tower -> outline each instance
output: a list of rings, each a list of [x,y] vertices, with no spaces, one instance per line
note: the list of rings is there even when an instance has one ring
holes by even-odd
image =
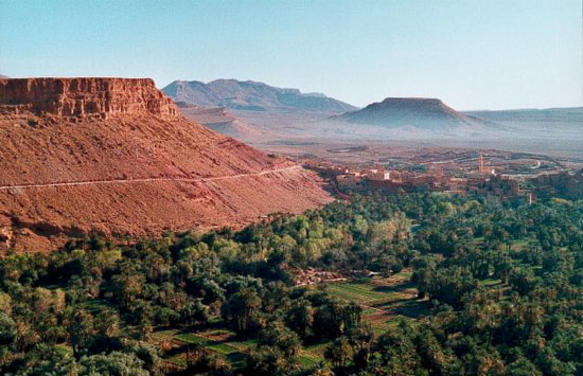
[[[479,156],[479,174],[484,174],[484,169],[483,156],[481,153]]]

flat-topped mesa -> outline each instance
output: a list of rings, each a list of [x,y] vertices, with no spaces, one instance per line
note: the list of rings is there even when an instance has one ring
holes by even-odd
[[[50,114],[70,118],[97,118],[106,119],[113,115],[135,115],[150,114],[168,121],[180,117],[180,111],[173,101],[156,88],[153,79],[99,78],[89,78],[42,78],[0,79],[0,113],[19,113],[25,111],[29,111],[39,115]]]
[[[386,97],[383,101],[371,104],[366,107],[371,108],[389,108],[393,107],[400,108],[410,108],[428,110],[434,110],[451,109],[443,103],[440,99],[436,98],[414,97]]]

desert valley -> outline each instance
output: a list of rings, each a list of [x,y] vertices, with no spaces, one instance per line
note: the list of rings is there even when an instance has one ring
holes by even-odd
[[[2,211],[0,234],[3,248],[27,252],[44,251],[64,243],[68,237],[93,233],[122,238],[149,235],[158,236],[168,231],[243,225],[275,213],[296,213],[332,201],[331,187],[339,183],[334,179],[326,181],[315,172],[330,171],[335,176],[350,170],[382,169],[400,171],[423,169],[428,177],[444,174],[456,178],[479,172],[478,155],[485,155],[489,169],[520,182],[540,176],[583,169],[583,158],[577,154],[583,147],[577,127],[583,119],[583,109],[459,113],[436,99],[408,98],[389,98],[361,109],[320,94],[303,94],[297,89],[279,89],[261,83],[220,80],[209,84],[174,82],[160,92],[150,79],[89,78],[67,79],[4,79],[0,80],[0,107],[3,125],[2,173],[0,184]],[[553,129],[553,136],[545,138],[550,154],[521,153],[524,143],[509,152],[492,148],[472,148],[471,135],[485,145],[490,145],[482,132],[518,132],[517,127],[533,125],[533,129]],[[562,133],[570,131],[577,136],[569,138],[575,149],[560,150]],[[234,139],[240,139],[264,151],[259,151]],[[520,143],[520,138],[508,136],[509,141]]]
[[[434,376],[583,376],[583,106],[583,72],[577,52],[582,45],[580,0],[491,2],[479,1],[249,1],[77,1],[0,0],[0,370],[2,376],[191,376]]]
[[[450,252],[503,252],[506,264],[545,244],[570,244],[579,248],[583,169],[580,124],[581,108],[565,109],[459,113],[438,99],[389,98],[361,109],[320,94],[305,94],[293,89],[278,89],[261,83],[220,80],[209,84],[174,82],[160,92],[151,79],[103,78],[0,78],[0,128],[4,146],[0,151],[0,234],[1,248],[0,273],[7,288],[15,283],[29,285],[33,298],[45,303],[28,317],[50,326],[48,319],[63,323],[69,332],[15,332],[3,350],[22,348],[24,353],[14,352],[3,366],[9,372],[28,358],[51,359],[23,341],[55,343],[54,351],[65,351],[64,372],[123,374],[117,362],[136,360],[132,370],[142,369],[148,374],[304,374],[320,368],[345,375],[359,368],[376,367],[375,362],[360,359],[363,351],[382,354],[385,337],[374,338],[394,326],[425,322],[439,306],[438,298],[459,308],[464,286],[456,271],[464,262]],[[514,286],[507,269],[494,258],[487,270],[476,269],[471,286],[482,286],[476,291],[499,296]],[[552,217],[564,212],[567,204],[577,208],[565,238],[543,243],[536,222],[526,220],[543,208],[552,210],[551,228],[563,226]],[[70,283],[83,277],[87,296],[80,299],[81,313],[58,313],[76,289]],[[98,328],[112,307],[115,321],[128,327],[99,334]],[[22,305],[10,289],[0,296],[12,311]],[[119,355],[115,342],[127,336],[137,339]],[[428,277],[438,261],[453,275]],[[533,153],[521,137],[550,145]],[[16,321],[4,315],[4,329],[29,320],[17,313]],[[510,220],[515,211],[521,214],[502,227],[492,220],[500,214]],[[77,330],[91,330],[87,342],[77,342]],[[186,295],[165,298],[161,285]],[[508,143],[488,141],[488,134],[507,137]],[[537,132],[554,129],[542,142]],[[262,287],[245,287],[254,280],[268,284]],[[27,277],[41,262],[41,275]],[[342,350],[344,337],[357,342]],[[439,367],[467,367],[460,361]],[[337,351],[343,351],[354,360],[338,358]],[[413,332],[412,341],[422,341],[421,333]],[[31,365],[40,374],[48,365]],[[398,358],[379,367],[395,367]],[[283,301],[269,304],[270,294]],[[570,145],[560,141],[571,132]],[[111,355],[98,360],[100,350]],[[530,128],[530,135],[522,134],[521,127]],[[150,298],[144,287],[156,291]],[[340,316],[328,317],[336,309]]]

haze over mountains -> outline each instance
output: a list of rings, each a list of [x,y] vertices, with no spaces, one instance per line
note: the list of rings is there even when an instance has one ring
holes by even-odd
[[[151,79],[79,78],[67,79],[42,78],[38,79],[0,79],[0,136],[3,144],[0,154],[0,249],[13,248],[24,251],[48,249],[70,236],[82,236],[94,230],[107,235],[130,236],[159,235],[164,231],[230,225],[242,225],[274,212],[299,212],[329,201],[329,195],[321,189],[317,178],[287,159],[271,157],[236,140],[226,137],[184,118],[173,101],[157,90]]]
[[[581,108],[563,109],[490,111],[457,111],[438,98],[389,97],[360,109],[335,99],[316,94],[304,94],[296,89],[282,89],[254,81],[216,80],[207,84],[197,81],[175,81],[162,90],[181,105],[186,116],[195,121],[200,122],[220,132],[256,145],[291,144],[310,142],[326,143],[332,140],[344,142],[372,142],[395,141],[419,142],[445,146],[498,147],[531,152],[547,149],[552,153],[580,154],[583,149],[583,136],[579,126],[582,122]]]
[[[277,88],[260,82],[219,79],[205,84],[199,81],[174,81],[162,90],[179,104],[187,116],[228,135],[248,140],[259,137],[279,137],[300,136],[305,133],[317,136],[319,131],[328,129],[334,121],[343,129],[342,123],[349,123],[367,125],[379,125],[389,129],[404,127],[418,128],[427,131],[443,131],[462,126],[476,129],[486,126],[490,123],[456,111],[437,98],[387,98],[381,102],[371,104],[362,109],[321,94],[305,94],[296,89],[287,89]],[[340,130],[340,134],[345,134],[347,130]]]
[[[387,98],[381,102],[371,104],[363,109],[332,117],[324,123],[323,129],[328,129],[328,135],[336,134],[347,140],[369,140],[404,141],[436,145],[503,149],[583,158],[583,112],[581,108],[571,108],[536,110],[478,111],[459,112],[448,106],[438,99],[420,98]]]
[[[415,98],[389,97],[380,102],[371,104],[360,110],[349,112],[339,116],[333,117],[333,119],[347,121],[351,123],[360,124],[376,125],[388,128],[395,128],[405,126],[411,126],[430,130],[435,129],[441,130],[454,128],[458,126],[483,126],[485,122],[465,115],[444,104],[440,99],[434,98]]]
[[[257,139],[263,136],[263,132],[256,127],[252,126],[230,112],[227,108],[221,107],[208,107],[189,104],[182,102],[177,102],[178,107],[180,108],[183,115],[189,119],[195,122],[203,125],[222,134],[241,140]]]
[[[199,81],[174,81],[162,90],[177,102],[187,117],[228,135],[252,143],[311,138],[370,139],[402,137],[411,138],[432,135],[444,136],[454,128],[459,135],[459,127],[473,133],[496,125],[456,111],[438,99],[426,98],[388,98],[381,102],[372,104],[362,109],[320,94],[303,94],[299,90],[277,88],[260,82],[219,79],[206,84]]]
[[[248,81],[240,81],[232,79],[220,79],[206,83],[195,81],[175,81],[162,89],[163,92],[178,102],[206,106],[214,106],[225,107],[236,110],[264,111],[269,110],[295,109],[338,113],[356,109],[356,107],[332,98],[327,97],[323,94],[317,93],[301,93],[298,89],[278,88],[260,82]]]
[[[533,123],[562,124],[573,124],[583,127],[583,107],[572,107],[570,108],[527,109],[506,110],[488,111],[467,111],[466,114],[493,121],[518,124]]]
[[[306,125],[325,119],[332,115],[338,114],[357,109],[354,106],[318,93],[302,93],[298,89],[278,88],[261,82],[220,79],[207,83],[196,81],[174,81],[161,90],[178,103],[186,117],[227,135],[251,143],[261,143],[265,141],[299,136],[304,132]]]

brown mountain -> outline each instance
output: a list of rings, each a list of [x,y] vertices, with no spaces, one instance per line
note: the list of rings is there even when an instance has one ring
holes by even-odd
[[[334,117],[334,119],[360,124],[376,125],[388,128],[395,128],[407,126],[412,127],[431,130],[449,129],[461,126],[479,126],[484,125],[483,121],[461,113],[444,104],[441,100],[433,98],[398,98],[390,97],[385,99],[381,102],[373,103],[360,110],[350,112]]]
[[[176,102],[182,113],[186,118],[220,133],[242,141],[251,140],[255,140],[264,136],[259,128],[251,125],[235,116],[227,109],[223,107],[207,107],[194,105],[183,102]]]
[[[225,107],[237,110],[258,111],[272,111],[293,109],[297,110],[325,112],[330,113],[340,113],[356,109],[356,107],[319,93],[301,93],[298,89],[280,88],[274,87],[261,82],[249,81],[240,81],[232,79],[221,79],[205,83],[198,81],[174,81],[161,90],[176,101],[202,106]]]
[[[312,134],[311,125],[315,122],[324,120],[331,116],[354,110],[356,107],[319,93],[303,93],[296,89],[274,87],[261,82],[220,79],[206,83],[198,81],[175,81],[163,88],[162,91],[181,105],[184,115],[188,118],[197,122],[209,115],[199,108],[206,108],[217,114],[214,120],[223,119],[212,123],[206,123],[209,127],[229,136],[258,145],[271,141]]]
[[[276,212],[298,212],[331,201],[315,177],[289,160],[272,158],[253,148],[185,119],[176,105],[156,88],[151,79],[83,78],[62,79],[52,78],[0,79],[0,135],[3,146],[0,153],[0,247],[28,251],[41,251],[62,243],[67,236],[81,236],[92,230],[111,236],[126,236],[158,235],[167,230],[181,230],[201,226],[205,227],[246,224],[266,214]]]

